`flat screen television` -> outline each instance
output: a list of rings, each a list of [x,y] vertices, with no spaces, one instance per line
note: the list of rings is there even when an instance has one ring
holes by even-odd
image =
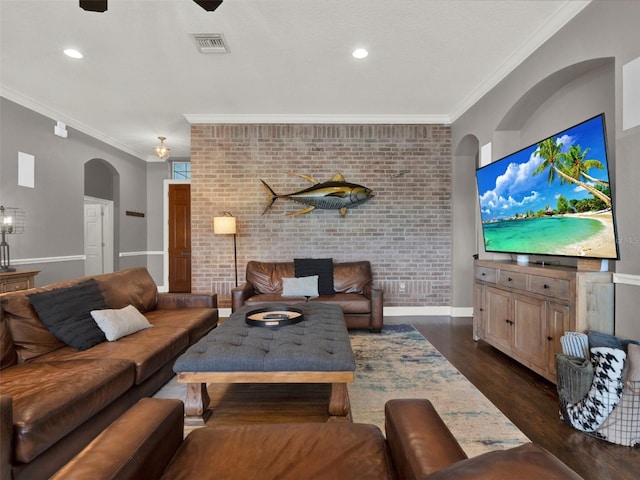
[[[603,259],[618,259],[619,255],[609,175],[604,114],[600,114],[478,169],[476,174],[485,251],[525,255],[546,255]]]

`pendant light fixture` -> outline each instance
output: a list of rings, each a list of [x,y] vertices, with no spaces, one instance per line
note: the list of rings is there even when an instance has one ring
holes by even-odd
[[[163,136],[159,136],[158,139],[160,140],[160,144],[155,147],[154,147],[153,151],[156,156],[163,160],[164,160],[168,159],[170,155],[171,149],[165,145],[164,146],[164,142],[167,138]]]

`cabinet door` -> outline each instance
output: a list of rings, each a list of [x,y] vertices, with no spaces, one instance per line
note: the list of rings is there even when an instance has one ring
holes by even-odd
[[[484,301],[486,287],[484,285],[476,283],[474,286],[474,298],[473,303],[474,307],[473,314],[473,339],[477,341],[485,336],[484,328],[485,319],[485,299]]]
[[[547,341],[545,337],[546,331],[545,319],[546,303],[544,300],[523,295],[513,294],[513,353],[525,364],[540,372],[547,370]]]
[[[511,352],[511,331],[512,331],[510,314],[511,294],[508,292],[487,286],[485,298],[485,337],[488,342],[505,352]]]
[[[547,327],[546,337],[547,343],[547,371],[556,379],[556,364],[555,357],[556,353],[562,353],[562,348],[560,340],[561,336],[567,331],[571,331],[569,306],[553,302],[548,302],[546,319]]]

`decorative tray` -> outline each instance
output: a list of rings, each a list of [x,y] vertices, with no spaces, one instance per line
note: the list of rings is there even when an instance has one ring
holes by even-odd
[[[252,310],[246,313],[245,321],[249,325],[261,327],[275,328],[283,326],[295,324],[303,320],[303,314],[301,310],[290,307],[283,306],[274,308],[272,307]]]

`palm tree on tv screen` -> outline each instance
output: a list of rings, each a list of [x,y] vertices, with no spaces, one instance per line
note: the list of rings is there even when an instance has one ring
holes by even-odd
[[[533,175],[537,175],[543,173],[548,167],[548,183],[552,183],[556,178],[556,174],[560,179],[561,183],[569,182],[580,186],[604,202],[607,207],[611,207],[611,198],[590,184],[580,180],[581,177],[608,187],[608,183],[591,177],[587,173],[590,168],[604,168],[600,161],[591,159],[584,160],[589,149],[583,151],[579,145],[572,145],[568,152],[560,152],[563,145],[554,138],[549,138],[539,143],[535,152],[544,161],[533,171]]]
[[[600,170],[604,169],[603,163],[595,159],[584,160],[590,149],[588,147],[584,150],[581,149],[580,145],[572,145],[569,150],[564,156],[568,174],[573,178],[578,179],[582,177],[587,180],[604,186],[608,186],[609,182],[589,176],[587,172],[592,168],[596,168]]]

